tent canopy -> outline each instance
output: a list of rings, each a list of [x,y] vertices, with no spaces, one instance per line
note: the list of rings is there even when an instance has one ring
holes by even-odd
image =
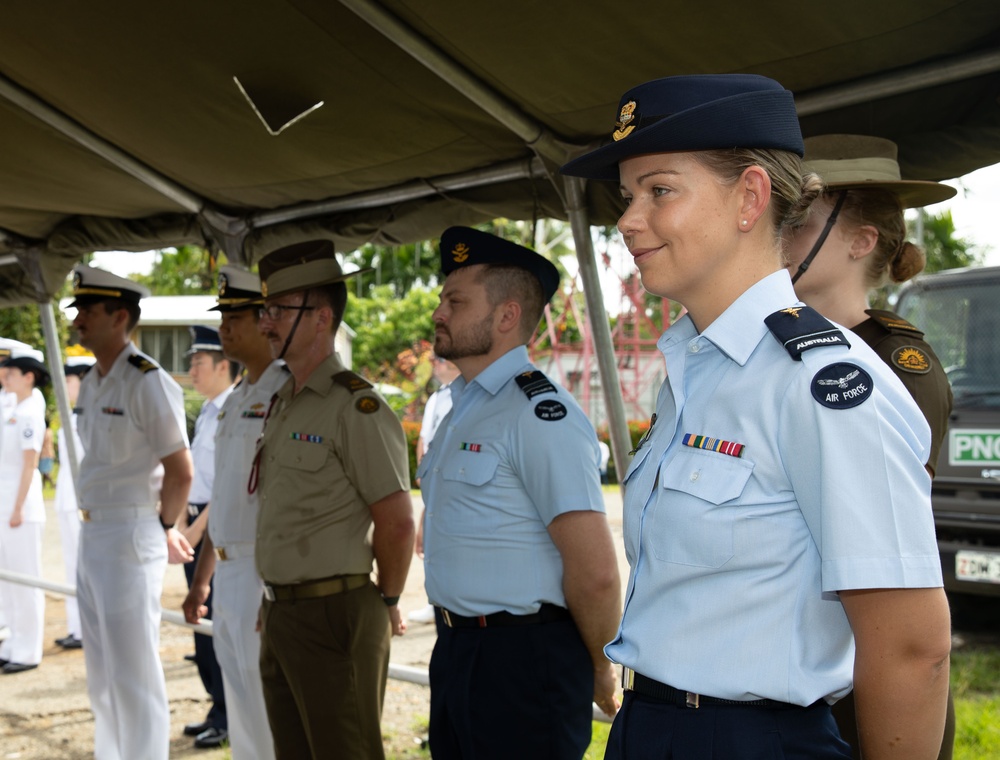
[[[896,139],[904,175],[915,179],[948,179],[1000,160],[1000,4],[993,0],[847,0],[827,6],[764,0],[744,9],[720,0],[692,3],[504,0],[496,3],[431,0],[294,0],[133,2],[98,0],[90,3],[7,3],[0,37],[0,306],[49,298],[81,255],[94,250],[143,250],[191,242],[222,250],[234,261],[251,262],[278,245],[311,236],[331,237],[342,252],[369,241],[390,244],[436,237],[447,225],[497,218],[567,217],[568,192],[555,170],[564,159],[611,134],[619,94],[636,83],[669,74],[748,71],[774,77],[795,93],[805,135],[854,131]],[[589,182],[584,201],[592,223],[612,223],[619,212],[616,187]]]

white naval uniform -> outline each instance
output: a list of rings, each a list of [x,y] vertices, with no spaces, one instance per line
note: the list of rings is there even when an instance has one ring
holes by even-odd
[[[10,522],[24,465],[24,451],[40,452],[45,428],[44,405],[39,406],[36,399],[30,397],[12,407],[2,423],[0,450],[0,568],[41,578],[42,537],[45,515],[40,473],[36,466],[22,509],[22,525],[11,529]],[[17,584],[3,582],[6,622],[11,630],[10,636],[0,644],[0,659],[21,664],[37,664],[41,661],[44,626],[44,595],[41,589]]]
[[[175,381],[129,343],[122,351],[104,378],[94,369],[83,378],[78,400],[79,430],[85,453],[81,464],[79,488],[81,508],[90,512],[90,519],[82,524],[77,582],[89,695],[95,719],[95,757],[104,760],[167,760],[169,748],[170,717],[163,671],[158,654],[161,613],[160,600],[168,549],[156,509],[157,499],[150,478],[161,459],[188,447],[182,391]]]
[[[232,390],[220,413],[215,441],[215,473],[208,530],[218,555],[224,552],[226,559],[218,558],[215,566],[213,608],[214,644],[217,659],[222,670],[226,698],[231,752],[234,760],[273,759],[275,755],[263,694],[259,667],[260,637],[255,628],[264,586],[255,569],[254,550],[259,497],[246,491],[255,450],[272,397],[289,377],[281,362],[274,361],[253,385],[244,379]]]
[[[69,459],[66,432],[68,426],[73,430],[75,449],[78,462],[83,459],[83,445],[77,430],[78,421],[75,413],[70,417],[70,426],[62,425],[57,433],[58,453],[60,465],[56,481],[55,502],[55,510],[58,520],[66,579],[68,583],[75,583],[76,577],[80,524],[78,506]],[[68,634],[77,638],[82,638],[82,634],[77,600],[75,596],[65,596],[65,602]]]

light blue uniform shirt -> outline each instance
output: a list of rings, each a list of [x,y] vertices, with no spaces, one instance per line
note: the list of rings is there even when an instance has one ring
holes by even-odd
[[[728,699],[773,699],[807,706],[821,697],[834,702],[851,688],[854,656],[853,636],[837,590],[942,586],[941,571],[930,504],[930,480],[925,468],[930,432],[924,417],[896,376],[861,339],[844,329],[849,345],[825,345],[802,352],[800,361],[794,360],[763,322],[769,314],[798,303],[784,269],[754,285],[700,335],[687,316],[668,329],[657,343],[666,360],[667,378],[658,397],[655,423],[626,474],[623,530],[630,573],[622,624],[605,652],[614,661],[682,690]],[[812,396],[815,375],[835,362],[855,365],[871,376],[870,395],[853,408],[827,408]],[[683,445],[686,432],[745,445],[740,457]]]
[[[524,345],[506,353],[468,383],[461,376],[451,384],[452,410],[439,427],[418,469],[425,506],[424,539],[425,586],[430,601],[460,615],[477,616],[505,610],[515,614],[532,614],[545,602],[566,607],[562,586],[562,561],[546,527],[563,512],[604,510],[598,470],[599,452],[594,428],[570,394],[552,382],[552,390],[529,397],[516,383],[516,376],[533,371]]]

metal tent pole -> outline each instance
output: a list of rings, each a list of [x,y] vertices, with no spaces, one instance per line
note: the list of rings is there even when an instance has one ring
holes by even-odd
[[[603,300],[603,296],[586,207],[583,180],[575,177],[567,177],[564,182],[567,193],[567,208],[575,243],[591,327],[608,417],[609,437],[619,483],[622,481],[631,444],[609,322]]]
[[[46,343],[46,357],[49,365],[62,425],[66,432],[65,441],[67,452],[60,452],[60,467],[69,465],[74,488],[77,492],[77,503],[79,503],[79,493],[77,487],[79,471],[75,438],[72,425],[72,411],[69,402],[64,371],[64,366],[54,314],[54,308],[51,302],[38,303],[41,321]]]

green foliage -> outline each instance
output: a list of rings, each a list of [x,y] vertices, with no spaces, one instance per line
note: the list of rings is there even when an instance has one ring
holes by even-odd
[[[216,293],[216,264],[208,250],[198,246],[189,245],[171,249],[157,250],[156,261],[149,275],[129,275],[130,278],[148,287],[154,295],[204,295]]]
[[[349,294],[344,320],[356,333],[352,349],[354,367],[370,381],[398,385],[412,397],[419,392],[418,381],[411,366],[400,366],[399,362],[402,354],[422,351],[433,337],[434,325],[431,316],[438,303],[437,291],[421,287],[415,287],[399,297],[391,286],[382,285],[373,288],[369,298],[361,298]]]
[[[985,255],[984,251],[970,241],[955,236],[955,227],[950,209],[938,214],[922,213],[923,223],[923,235],[920,243],[926,252],[927,260],[925,271],[929,273],[955,268],[960,268],[980,265]]]

